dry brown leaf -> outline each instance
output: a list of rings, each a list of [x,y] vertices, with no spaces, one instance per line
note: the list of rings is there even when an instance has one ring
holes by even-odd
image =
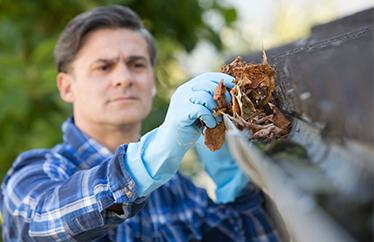
[[[214,128],[206,128],[205,133],[205,138],[204,142],[207,147],[212,151],[215,151],[219,149],[224,143],[225,130],[225,126],[223,122],[221,122]]]
[[[237,99],[238,91],[238,87],[236,86],[230,90],[230,92],[232,99],[232,109],[233,115],[234,117],[239,116],[240,116],[240,109],[239,104]]]
[[[222,121],[221,123],[217,124],[217,126],[213,128],[206,128],[205,133],[205,138],[204,142],[210,150],[214,151],[217,150],[223,145],[224,141],[224,137],[225,127]],[[220,115],[220,113],[232,113],[229,111],[230,107],[227,103],[225,93],[226,95],[226,87],[223,82],[223,80],[220,80],[214,92],[213,98],[217,103],[217,108],[215,108],[214,113],[216,115]]]
[[[227,108],[228,106],[226,99],[226,95],[225,97],[226,91],[226,87],[223,82],[223,80],[220,80],[217,87],[216,88],[213,97],[214,101],[215,99],[217,103],[217,108],[221,110]]]
[[[287,130],[289,125],[290,125],[290,121],[287,119],[286,118],[281,112],[275,105],[271,104],[271,107],[273,111],[273,119],[272,119],[275,126],[276,126],[283,130]]]

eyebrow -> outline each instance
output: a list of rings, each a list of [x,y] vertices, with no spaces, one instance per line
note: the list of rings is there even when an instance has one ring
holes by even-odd
[[[92,62],[90,66],[92,66],[97,63],[107,63],[111,64],[113,63],[117,63],[120,59],[119,57],[116,57],[112,58],[100,58]],[[126,58],[126,62],[130,61],[135,61],[140,60],[147,61],[147,59],[143,56],[134,55],[132,56],[128,56],[130,57]]]
[[[94,61],[89,65],[92,66],[97,63],[117,63],[119,61],[119,57],[116,57],[112,58],[100,58]]]
[[[147,61],[147,59],[143,56],[129,56],[127,59],[127,61],[131,61],[142,60]]]

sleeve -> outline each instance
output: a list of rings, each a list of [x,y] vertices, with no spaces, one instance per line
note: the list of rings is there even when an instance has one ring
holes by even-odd
[[[127,145],[119,148],[113,158],[104,162],[99,165],[87,170],[74,170],[67,162],[63,163],[63,157],[59,157],[53,154],[40,151],[26,154],[20,156],[21,162],[8,175],[2,187],[3,199],[2,209],[4,220],[4,226],[3,236],[7,237],[18,236],[19,240],[48,241],[90,241],[105,236],[108,231],[128,218],[132,217],[143,205],[146,199],[137,197],[137,193],[134,182],[123,167],[123,159]],[[120,215],[105,210],[114,203],[122,205],[124,214]]]
[[[279,241],[278,235],[274,227],[271,219],[264,208],[264,201],[262,191],[251,183],[250,183],[237,199],[233,202],[222,204],[215,203],[211,200],[209,200],[203,220],[204,241],[221,241],[222,237],[227,241],[267,241],[272,242]]]

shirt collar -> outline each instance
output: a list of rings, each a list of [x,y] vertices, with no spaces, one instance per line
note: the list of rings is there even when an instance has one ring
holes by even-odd
[[[79,167],[83,169],[88,169],[101,163],[114,155],[109,149],[98,142],[81,131],[74,123],[74,118],[70,117],[64,122],[62,126],[63,138],[64,143],[70,146],[74,151],[76,158],[78,159]]]

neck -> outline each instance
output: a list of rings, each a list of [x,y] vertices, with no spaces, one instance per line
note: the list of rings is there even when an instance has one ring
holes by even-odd
[[[94,124],[86,125],[78,120],[75,121],[76,126],[82,130],[86,134],[97,141],[104,146],[108,148],[113,152],[117,149],[120,145],[125,144],[132,142],[136,142],[140,139],[141,123],[131,124],[118,125],[108,124]]]

